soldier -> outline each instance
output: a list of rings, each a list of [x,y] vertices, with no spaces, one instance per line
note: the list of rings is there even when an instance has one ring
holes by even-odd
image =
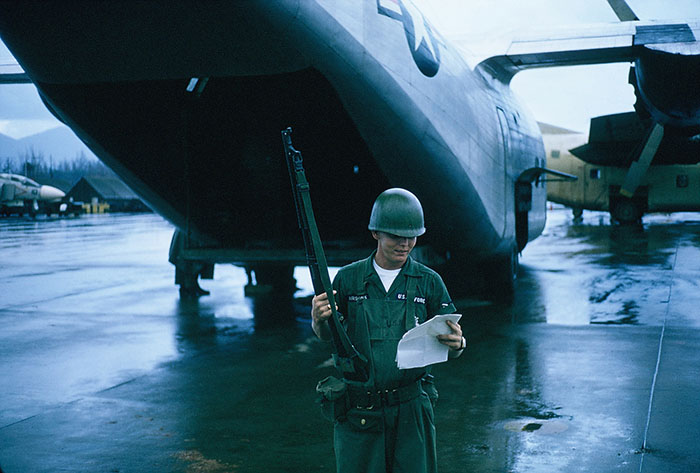
[[[410,255],[418,237],[425,232],[422,206],[416,196],[404,189],[392,188],[380,194],[373,206],[368,227],[377,243],[377,248],[370,257],[343,267],[338,273],[333,283],[339,312],[344,315],[344,326],[355,347],[370,361],[370,380],[364,383],[328,378],[320,383],[318,389],[324,397],[324,411],[330,403],[334,425],[334,442],[338,473],[409,472],[424,473],[437,471],[433,405],[437,396],[428,367],[402,370],[397,367],[396,358],[398,342],[406,331],[438,314],[454,313],[455,309],[441,278],[437,273],[412,259]],[[312,328],[319,338],[326,340],[330,337],[327,321],[332,314],[326,293],[312,298]],[[449,348],[450,357],[459,356],[467,344],[459,325],[449,322],[451,334],[437,336]]]

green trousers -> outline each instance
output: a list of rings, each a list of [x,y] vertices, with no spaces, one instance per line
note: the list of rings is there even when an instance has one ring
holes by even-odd
[[[334,430],[334,443],[337,469],[337,473],[436,473],[437,469],[435,432],[433,408],[427,395],[424,394],[408,402],[372,411],[360,409],[349,409],[346,420],[336,422]]]

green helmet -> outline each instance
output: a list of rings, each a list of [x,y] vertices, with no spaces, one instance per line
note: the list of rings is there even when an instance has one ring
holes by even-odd
[[[391,188],[381,193],[377,198],[372,209],[368,229],[374,231],[379,231],[407,238],[417,237],[425,233],[423,209],[417,197],[409,191],[399,188]]]

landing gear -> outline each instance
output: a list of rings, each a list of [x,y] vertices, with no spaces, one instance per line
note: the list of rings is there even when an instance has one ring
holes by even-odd
[[[248,278],[248,282],[245,288],[245,295],[249,297],[253,297],[261,295],[273,295],[287,297],[291,298],[297,290],[296,281],[293,276],[295,266],[286,264],[258,264],[245,267]]]
[[[617,190],[612,190],[609,199],[609,205],[612,218],[621,224],[635,224],[640,222],[646,208],[645,201],[649,189],[643,189],[640,185],[659,148],[665,132],[663,124],[654,123],[648,131],[638,156],[636,160],[631,163],[622,186]]]
[[[582,208],[573,207],[572,210],[574,223],[578,223],[582,222],[582,218],[583,210]]]
[[[508,303],[513,299],[515,284],[519,263],[518,251],[513,247],[512,251],[478,261],[467,257],[462,258],[453,256],[449,262],[436,268],[443,278],[450,293],[454,297],[477,297],[500,303]]]
[[[640,222],[643,214],[643,211],[639,204],[633,200],[623,197],[619,197],[610,203],[610,213],[612,218],[620,224],[627,225],[636,224]]]
[[[515,289],[515,285],[519,264],[519,255],[514,247],[509,253],[493,257],[481,263],[482,273],[484,276],[485,286],[483,294],[489,300],[496,302],[508,302],[512,301]]]
[[[211,293],[200,286],[198,281],[200,276],[207,277],[206,271],[210,271],[213,277],[213,266],[191,261],[186,261],[181,265],[176,267],[176,273],[175,282],[180,285],[179,293],[182,298],[190,298],[204,296]]]
[[[185,247],[185,236],[183,232],[175,229],[171,242],[169,253],[169,260],[175,267],[175,283],[180,286],[179,293],[182,298],[194,298],[211,294],[210,292],[200,287],[198,281],[200,277],[207,279],[213,279],[214,267],[214,263],[185,259],[183,255]]]
[[[293,276],[295,266],[287,264],[263,263],[245,267],[248,278],[248,283],[245,287],[245,296],[251,298],[253,312],[255,317],[256,328],[273,327],[295,323],[298,314],[295,309],[294,294],[297,290],[296,281]]]
[[[25,207],[29,215],[32,219],[36,218],[37,214],[38,214],[39,210],[38,202],[35,200],[31,201],[25,201]]]

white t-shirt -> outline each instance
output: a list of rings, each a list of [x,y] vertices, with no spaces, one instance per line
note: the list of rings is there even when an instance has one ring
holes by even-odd
[[[382,282],[384,286],[386,291],[388,292],[393,282],[400,272],[401,268],[393,270],[389,270],[382,268],[377,264],[376,260],[373,259],[373,265]]]

